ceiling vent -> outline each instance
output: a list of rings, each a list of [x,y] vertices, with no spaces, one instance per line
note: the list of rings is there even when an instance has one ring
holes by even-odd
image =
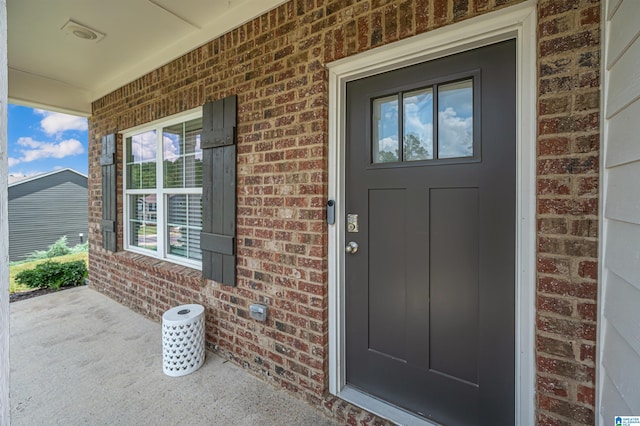
[[[72,20],[69,20],[61,29],[68,34],[83,40],[98,42],[106,35],[87,27]]]

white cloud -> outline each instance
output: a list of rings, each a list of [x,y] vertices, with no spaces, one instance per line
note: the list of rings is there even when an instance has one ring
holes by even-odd
[[[70,139],[55,143],[35,141],[30,137],[22,137],[17,140],[17,144],[27,149],[21,149],[22,157],[16,161],[23,162],[29,162],[41,159],[50,158],[64,158],[68,156],[78,155],[84,153],[84,148],[81,142],[75,139]]]
[[[378,149],[380,152],[385,151],[393,153],[397,153],[398,149],[398,142],[397,137],[393,136],[394,137],[387,137],[380,140],[379,139],[379,144]]]
[[[131,152],[134,162],[141,162],[154,161],[156,158],[156,152],[157,148],[155,131],[149,131],[132,137],[132,141]]]
[[[454,109],[449,107],[439,113],[439,158],[446,158],[465,157],[473,155],[473,118],[470,116],[466,118],[459,117]]]
[[[21,162],[19,159],[11,157],[8,157],[8,167],[10,168],[20,163]]]
[[[179,140],[177,136],[173,138],[164,135],[163,140],[163,158],[172,162],[176,161],[179,158],[180,152]]]
[[[200,146],[201,141],[200,139],[200,135],[197,135],[195,141],[196,145],[195,148],[190,145],[194,142],[188,138],[187,143],[187,152],[181,152],[181,148],[180,143],[181,139],[179,135],[171,134],[165,134],[163,137],[163,159],[174,162],[180,158],[180,155],[190,155],[195,149],[195,159],[202,160],[202,152]]]
[[[58,135],[66,131],[73,130],[82,131],[86,131],[88,127],[87,119],[83,117],[36,109],[35,111],[44,117],[40,122],[41,127],[44,132],[49,135]]]
[[[24,173],[23,172],[13,173],[8,176],[8,182],[9,184],[22,180],[36,176],[44,173],[46,172],[38,171],[32,172],[34,171],[30,172]]]
[[[9,175],[8,178],[8,184],[11,184],[18,181],[22,180],[26,178],[26,176],[20,175]]]

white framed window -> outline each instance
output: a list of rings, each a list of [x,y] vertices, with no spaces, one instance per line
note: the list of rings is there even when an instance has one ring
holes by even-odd
[[[123,132],[124,158],[124,246],[127,250],[200,269],[202,256],[200,248],[200,233],[202,229],[202,152],[201,148],[202,110],[198,109]]]

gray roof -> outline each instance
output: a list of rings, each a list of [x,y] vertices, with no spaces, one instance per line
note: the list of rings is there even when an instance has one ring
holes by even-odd
[[[8,185],[8,187],[11,187],[31,182],[36,180],[41,179],[60,173],[66,172],[70,172],[75,174],[86,179],[87,179],[87,176],[77,171],[70,168],[65,168],[63,169],[56,170],[49,172],[47,172],[40,174],[14,182]]]
[[[88,188],[88,177],[70,168],[63,169],[41,174],[22,180],[13,183],[8,186],[8,195],[9,201],[30,194],[52,187],[57,186],[65,182],[71,182],[81,187]]]

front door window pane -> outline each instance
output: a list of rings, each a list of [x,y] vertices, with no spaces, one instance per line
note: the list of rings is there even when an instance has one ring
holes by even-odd
[[[473,157],[473,80],[470,79],[440,86],[438,92],[438,158],[450,158]]]
[[[373,101],[373,163],[379,163],[395,162],[399,161],[398,101],[397,95],[389,97],[377,99]]]
[[[433,89],[430,88],[404,94],[403,99],[403,113],[404,132],[403,145],[404,161],[413,161],[433,159]]]

